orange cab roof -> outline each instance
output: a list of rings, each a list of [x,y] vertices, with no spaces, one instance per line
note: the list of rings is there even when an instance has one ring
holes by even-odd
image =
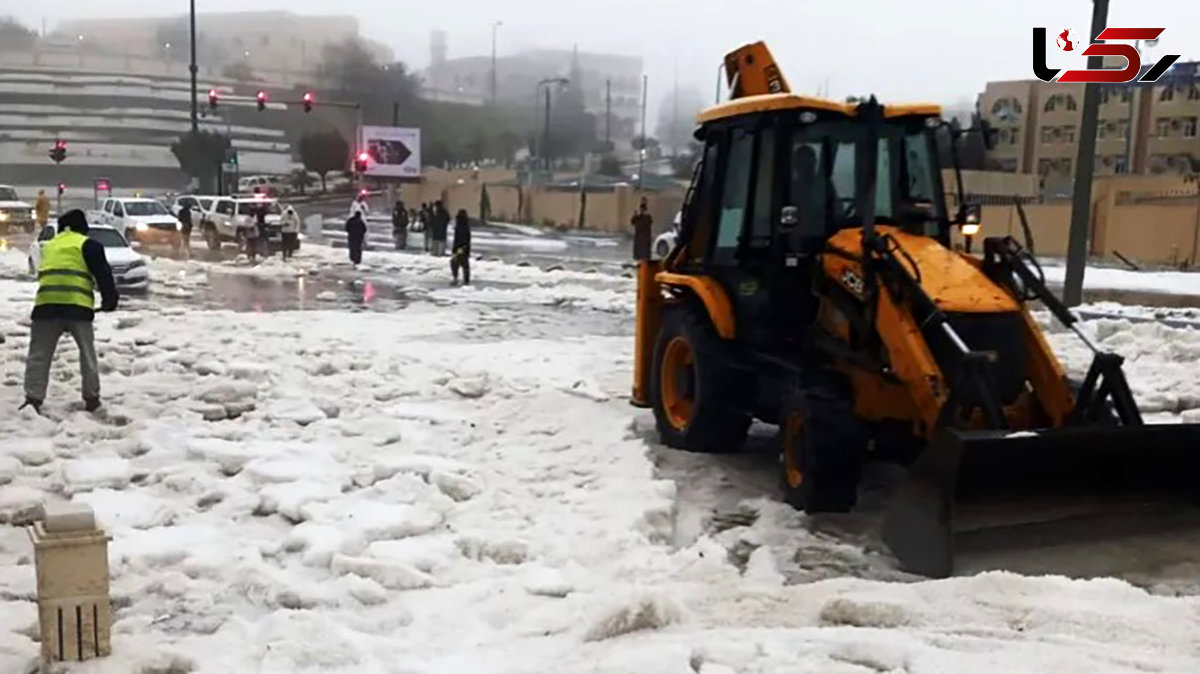
[[[854,117],[857,111],[857,104],[836,102],[818,98],[786,93],[749,96],[725,102],[703,111],[698,116],[698,123],[702,124],[714,121],[756,113],[786,110],[813,110],[835,112]],[[919,116],[935,116],[943,114],[941,106],[933,104],[902,104],[900,105],[885,105],[884,110],[884,117]]]

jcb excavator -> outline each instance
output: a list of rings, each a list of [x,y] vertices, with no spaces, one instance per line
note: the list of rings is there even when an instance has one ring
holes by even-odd
[[[960,176],[956,213],[948,214],[936,137],[945,125],[935,105],[881,105],[874,100],[845,104],[793,94],[766,46],[756,42],[725,58],[731,99],[701,113],[696,136],[704,148],[684,205],[677,245],[663,261],[639,256],[633,403],[653,408],[660,437],[668,446],[701,452],[731,451],[740,447],[752,418],[781,425],[780,478],[786,502],[809,512],[847,511],[855,505],[864,461],[887,460],[908,465],[908,478],[884,514],[883,539],[906,570],[938,578],[953,573],[956,519],[966,505],[1023,497],[1132,494],[1134,498],[1200,495],[1200,425],[1145,425],[1122,371],[1122,357],[1098,350],[1076,326],[1077,319],[1047,288],[1035,258],[1012,237],[987,238],[980,259],[952,248],[953,227],[978,228],[980,208],[963,202]],[[1096,354],[1084,380],[1070,381],[1029,309],[1036,300]]]

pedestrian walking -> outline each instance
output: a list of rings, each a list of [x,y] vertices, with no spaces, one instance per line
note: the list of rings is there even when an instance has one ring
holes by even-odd
[[[424,252],[429,253],[432,249],[432,240],[431,225],[432,217],[431,210],[428,203],[422,203],[420,211],[419,220],[423,237]]]
[[[178,217],[181,224],[181,241],[183,250],[186,257],[190,259],[191,255],[190,242],[193,226],[193,218],[192,207],[185,204],[180,209]]]
[[[361,211],[355,211],[348,220],[345,227],[347,234],[347,242],[349,250],[350,261],[355,265],[361,265],[364,240],[366,235],[367,228]]]
[[[48,225],[51,206],[51,201],[44,189],[39,189],[37,195],[35,206],[35,219],[39,230]]]
[[[59,234],[44,244],[42,258],[38,271],[38,288],[31,317],[31,328],[24,384],[26,399],[22,407],[31,407],[39,414],[46,396],[51,366],[58,342],[63,333],[70,333],[78,347],[81,375],[81,386],[85,409],[90,412],[100,408],[100,382],[93,327],[95,290],[101,293],[101,311],[110,312],[117,308],[119,296],[102,244],[87,237],[88,225],[85,214],[75,208],[59,218]]]
[[[456,215],[455,226],[450,266],[455,285],[458,283],[460,269],[462,273],[464,285],[470,285],[470,260],[471,238],[471,226],[470,219],[465,209],[460,209]]]
[[[447,234],[450,220],[450,215],[441,200],[435,202],[433,207],[431,229],[432,227],[432,238],[431,251],[434,256],[441,257],[445,255],[446,249]]]
[[[239,225],[239,232],[242,238],[242,246],[243,252],[249,259],[252,264],[257,263],[258,249],[259,228],[257,224],[257,214],[255,212],[253,221]]]
[[[647,199],[643,197],[640,202],[638,209],[630,220],[633,231],[633,251],[635,260],[645,260],[650,258],[653,219],[649,212]]]
[[[367,193],[363,191],[358,194],[354,202],[352,202],[350,215],[360,214],[365,222],[370,210],[367,201]]]
[[[283,260],[290,260],[298,246],[298,237],[300,229],[300,219],[294,208],[289,205],[285,209],[280,221],[281,227],[281,249]]]
[[[270,245],[268,229],[266,218],[268,214],[268,206],[264,204],[257,209],[255,215],[255,226],[258,236],[258,244],[260,248],[260,253],[264,259],[270,256]]]
[[[407,240],[409,220],[408,211],[401,200],[397,200],[392,213],[392,219],[393,237],[396,250],[404,250],[407,245]]]

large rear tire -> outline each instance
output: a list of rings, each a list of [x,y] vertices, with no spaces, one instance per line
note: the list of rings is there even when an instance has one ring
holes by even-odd
[[[750,414],[739,408],[738,403],[742,401],[740,379],[734,369],[729,347],[715,334],[706,316],[687,305],[668,308],[655,347],[651,380],[651,393],[657,428],[663,443],[673,448],[705,453],[731,452],[740,449],[750,423]]]
[[[797,378],[784,401],[780,424],[781,449],[779,462],[781,487],[785,501],[794,507],[809,513],[824,512],[847,512],[855,506],[867,441],[867,435],[861,423],[853,416],[853,399],[851,386],[841,375],[821,372]]]

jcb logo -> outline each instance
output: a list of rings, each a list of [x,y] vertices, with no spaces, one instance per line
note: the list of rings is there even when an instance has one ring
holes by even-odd
[[[1093,43],[1079,54],[1086,56],[1120,56],[1127,60],[1127,65],[1124,69],[1078,70],[1067,70],[1055,80],[1061,69],[1047,68],[1046,61],[1047,29],[1043,27],[1034,27],[1033,32],[1033,71],[1038,78],[1045,82],[1078,83],[1103,83],[1156,82],[1181,55],[1165,55],[1139,79],[1142,65],[1140,55],[1134,46],[1126,44],[1105,44]],[[1110,28],[1103,29],[1097,40],[1157,40],[1165,28]],[[1069,29],[1057,34],[1056,43],[1059,49],[1070,52],[1077,49]]]

